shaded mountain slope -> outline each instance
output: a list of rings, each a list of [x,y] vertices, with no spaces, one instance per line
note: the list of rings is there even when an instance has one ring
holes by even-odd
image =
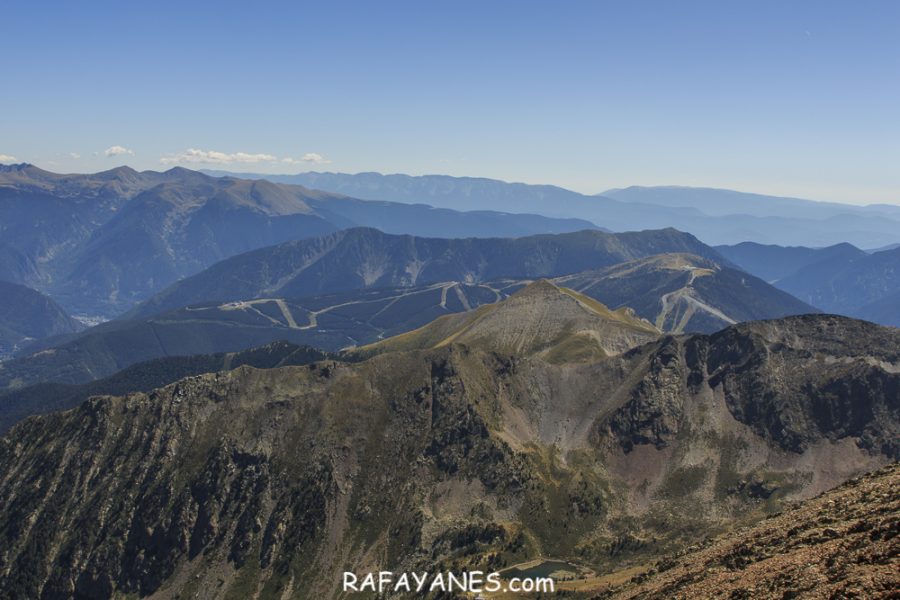
[[[672,597],[717,598],[892,598],[900,587],[900,473],[900,465],[895,463],[879,471],[853,480],[820,496],[797,505],[759,524],[691,548],[687,551],[657,564],[649,573],[618,589],[607,590],[596,598],[634,599]]]
[[[73,333],[83,329],[82,325],[71,318],[57,303],[40,293],[22,285],[0,281],[0,359],[6,358],[32,341],[51,336]]]
[[[588,229],[606,230],[585,219],[545,217],[541,215],[524,213],[521,209],[514,212],[498,212],[478,208],[464,211],[433,207],[426,204],[408,204],[334,196],[323,200],[310,202],[318,214],[334,223],[341,223],[346,227],[363,226],[375,228],[390,234],[408,234],[424,237],[459,238],[474,237],[482,238],[503,237],[517,237],[540,234],[566,233]]]
[[[135,363],[162,357],[239,351],[278,340],[310,345],[330,351],[372,342],[422,326],[439,316],[472,309],[506,295],[505,286],[520,287],[518,282],[471,285],[451,283],[413,288],[362,290],[300,299],[271,298],[187,307],[140,320],[114,321],[102,324],[76,335],[32,345],[27,351],[0,365],[0,389],[44,382],[79,383],[106,376]]]
[[[390,353],[354,365],[329,362],[261,371],[249,368],[190,378],[147,394],[93,398],[72,411],[25,419],[0,442],[0,593],[16,596],[180,596],[338,597],[341,571],[497,568],[539,556],[553,556],[606,570],[646,561],[687,545],[702,536],[756,520],[794,499],[807,498],[899,456],[900,331],[833,316],[814,315],[734,326],[712,336],[667,337],[600,362],[555,365],[542,360],[510,357],[457,345],[421,352]]]
[[[846,243],[826,248],[789,248],[745,243],[734,246],[720,246],[716,249],[733,262],[749,272],[773,282],[775,286],[822,310],[869,320],[882,324],[896,327],[900,322],[900,250],[893,246],[876,252],[865,252]]]
[[[529,285],[501,302],[485,305],[473,311],[442,317],[421,328],[360,349],[362,355],[406,350],[439,348],[451,344],[473,345],[488,351],[519,356],[537,356],[553,362],[589,361],[620,353],[657,338],[661,333],[649,323],[636,318],[629,309],[621,309],[614,312],[592,299],[565,288],[560,288],[545,280],[540,280]]]
[[[879,299],[854,310],[853,312],[857,317],[881,324],[900,328],[900,291]]]
[[[371,229],[352,229],[315,239],[292,242],[243,254],[221,262],[201,273],[174,284],[135,310],[130,316],[143,316],[200,302],[242,300],[263,297],[299,297],[357,289],[380,287],[406,287],[446,281],[474,283],[505,277],[531,278],[556,276],[605,266],[661,252],[687,252],[722,260],[714,251],[691,236],[671,229],[613,234],[596,231],[584,231],[566,234],[533,236],[514,239],[440,239],[390,235]]]
[[[696,332],[711,333],[729,325],[739,322],[818,312],[818,310],[744,272],[724,266],[703,257],[680,253],[671,253],[631,261],[600,270],[585,272],[557,278],[554,282],[576,290],[614,308],[627,306],[662,330],[670,332]]]
[[[847,243],[838,244],[824,248],[790,247],[745,242],[731,246],[717,246],[716,250],[731,262],[750,273],[770,283],[776,282],[790,276],[805,267],[826,261],[841,262],[864,256],[865,252]]]
[[[63,302],[84,313],[93,306],[108,305],[113,312],[119,312],[148,297],[166,285],[229,256],[291,239],[311,237],[335,231],[337,227],[314,213],[300,196],[289,194],[267,182],[251,182],[236,180],[226,183],[211,178],[209,182],[183,181],[162,184],[136,196],[69,259],[61,262],[66,279],[50,287],[51,292]]]
[[[778,282],[777,286],[802,300],[827,311],[843,314],[856,315],[856,311],[866,305],[900,292],[900,248],[890,250],[841,258],[837,260],[824,260],[803,268]]]
[[[243,365],[266,369],[289,365],[303,365],[312,362],[337,357],[316,349],[283,342],[276,342],[268,345],[239,352],[160,358],[130,366],[112,375],[83,384],[43,383],[6,393],[0,393],[0,436],[17,422],[32,415],[74,408],[92,396],[103,395],[122,395],[133,392],[144,392],[167,385],[185,377],[233,369]]]
[[[4,281],[26,285],[33,285],[40,280],[41,277],[38,269],[34,262],[22,253],[7,245],[0,242],[0,281]]]
[[[0,230],[5,244],[14,248],[35,263],[46,265],[51,272],[53,263],[77,250],[104,223],[110,219],[137,194],[163,182],[168,178],[167,174],[150,172],[140,173],[126,167],[89,175],[64,175],[52,173],[27,164],[0,167]]]

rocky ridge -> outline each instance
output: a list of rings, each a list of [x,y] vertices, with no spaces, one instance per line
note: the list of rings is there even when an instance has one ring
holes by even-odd
[[[104,597],[132,595],[227,597],[338,596],[339,572],[345,569],[498,568],[538,556],[557,556],[606,570],[638,564],[744,522],[750,523],[794,500],[811,497],[858,474],[897,459],[900,332],[848,319],[814,315],[732,327],[714,336],[667,336],[605,360],[562,364],[453,344],[430,350],[387,353],[353,365],[332,361],[266,370],[249,368],[188,378],[152,392],[90,399],[75,410],[23,420],[0,443],[0,593],[32,597]]]

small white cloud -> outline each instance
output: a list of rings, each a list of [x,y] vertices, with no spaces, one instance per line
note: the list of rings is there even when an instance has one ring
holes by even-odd
[[[13,156],[4,154],[0,154],[0,163],[15,163],[19,162],[17,158]]]
[[[160,162],[165,165],[191,163],[222,165],[236,164],[240,163],[247,164],[255,164],[267,162],[275,162],[278,160],[276,156],[263,153],[248,153],[244,152],[228,153],[195,149],[192,148],[180,153],[165,156],[160,159]]]
[[[299,158],[285,157],[280,159],[275,155],[264,153],[254,153],[242,152],[228,153],[217,151],[191,148],[183,152],[167,155],[160,158],[160,163],[164,165],[185,164],[197,164],[220,165],[274,163],[290,164],[294,165],[327,164],[331,161],[316,153],[306,153]]]
[[[68,154],[69,157],[74,160],[77,160],[81,158],[81,155],[77,153],[73,152],[72,152]]]
[[[307,153],[298,158],[287,157],[281,160],[283,163],[296,165],[303,164],[328,164],[332,162],[318,153]]]
[[[133,150],[128,149],[122,146],[114,145],[107,149],[104,152],[107,157],[110,157],[124,155],[134,155]]]

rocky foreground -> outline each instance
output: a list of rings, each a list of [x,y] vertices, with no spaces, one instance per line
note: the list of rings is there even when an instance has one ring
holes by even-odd
[[[812,500],[800,504],[751,527],[726,535],[700,547],[691,548],[680,555],[660,563],[648,573],[617,589],[609,590],[596,598],[635,599],[664,598],[900,598],[900,463],[895,463],[878,472],[853,480]]]

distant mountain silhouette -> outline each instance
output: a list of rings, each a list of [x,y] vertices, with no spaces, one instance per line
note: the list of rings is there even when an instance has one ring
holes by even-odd
[[[178,167],[165,172],[138,172],[126,167],[89,175],[59,175],[25,164],[3,167],[0,173],[0,277],[32,285],[52,296],[74,314],[115,316],[176,281],[229,256],[282,242],[313,237],[354,226],[373,226],[389,232],[450,237],[520,236],[541,233],[555,233],[597,228],[592,222],[578,219],[554,219],[536,215],[499,213],[485,210],[469,213],[401,203],[373,202],[266,181],[216,178]]]
[[[716,250],[726,258],[747,271],[770,282],[777,282],[795,273],[801,269],[817,263],[851,260],[865,255],[865,252],[850,244],[843,243],[823,248],[813,248],[798,246],[787,247],[775,245],[764,245],[751,242],[745,242],[731,246],[716,246]]]
[[[900,242],[900,206],[884,205],[861,206],[768,196],[720,189],[665,186],[616,189],[592,196],[550,185],[533,185],[482,178],[435,175],[412,176],[400,174],[361,173],[355,174],[310,172],[293,175],[242,174],[246,177],[262,177],[282,183],[291,183],[365,199],[386,200],[412,203],[423,202],[436,206],[461,210],[483,209],[541,214],[556,217],[582,218],[613,231],[622,231],[671,227],[691,233],[708,244],[732,244],[743,241],[787,245],[824,246],[848,242],[867,249]],[[225,172],[207,171],[221,176]]]
[[[885,325],[898,326],[900,322],[900,261],[900,247],[868,253],[846,243],[819,249],[796,247],[763,246],[756,244],[740,244],[735,246],[720,246],[716,248],[721,254],[748,271],[773,282],[775,286],[803,301],[824,311],[870,320]]]

